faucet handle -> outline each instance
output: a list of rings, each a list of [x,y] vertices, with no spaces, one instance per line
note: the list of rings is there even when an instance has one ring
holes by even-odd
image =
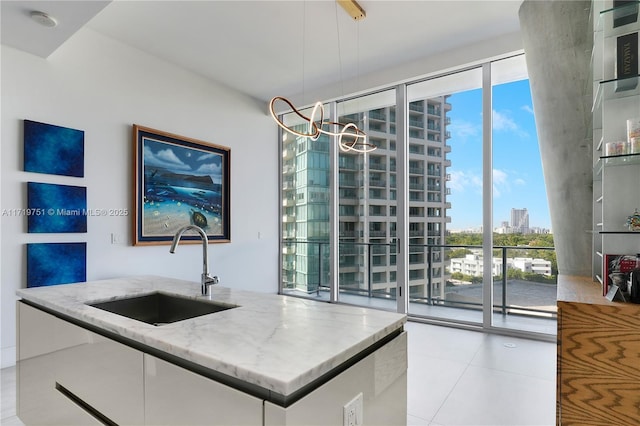
[[[214,285],[219,283],[219,279],[218,276],[213,276],[207,275],[205,276],[204,277],[204,284],[209,285]]]

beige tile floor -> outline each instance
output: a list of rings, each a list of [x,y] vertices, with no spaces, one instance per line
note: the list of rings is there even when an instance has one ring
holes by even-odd
[[[452,426],[457,425],[503,425],[508,426],[531,425],[555,425],[556,344],[410,322],[407,326],[409,342],[408,397],[408,425]]]
[[[503,425],[508,426],[531,425],[553,425],[555,421],[555,394],[556,344],[529,340],[411,322],[406,325],[409,341],[408,398],[408,425],[452,426],[457,425]],[[16,416],[15,393],[15,367],[0,369],[1,393],[1,410],[0,425],[5,426],[23,425]]]

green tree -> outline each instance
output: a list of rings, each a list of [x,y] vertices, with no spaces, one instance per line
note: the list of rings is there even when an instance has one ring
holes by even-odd
[[[456,258],[463,258],[468,254],[472,254],[472,251],[468,249],[462,248],[458,248],[460,249],[451,249],[451,250],[447,252],[447,256],[446,257],[447,259]]]
[[[508,268],[507,273],[507,278],[510,279],[517,279],[521,280],[524,279],[524,273],[522,270],[514,268]]]

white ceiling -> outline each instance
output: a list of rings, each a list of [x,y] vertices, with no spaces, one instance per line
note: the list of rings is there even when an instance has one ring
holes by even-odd
[[[181,66],[213,80],[265,101],[276,95],[289,96],[307,92],[416,61],[447,50],[469,45],[519,31],[518,9],[523,0],[481,1],[435,1],[359,0],[368,17],[361,21],[354,21],[332,0],[308,1],[124,1],[1,1],[2,43],[46,58],[83,25],[99,33]],[[59,20],[58,27],[51,29],[39,26],[28,17],[30,9],[48,12]]]

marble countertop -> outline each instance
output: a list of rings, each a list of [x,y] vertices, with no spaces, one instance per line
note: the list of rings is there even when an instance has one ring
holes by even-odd
[[[161,326],[155,326],[92,307],[86,304],[152,293],[157,291],[201,299],[200,283],[155,276],[138,276],[73,284],[17,290],[17,295],[23,299],[85,323],[250,384],[287,396],[300,389],[403,326],[407,316],[395,313],[271,294],[243,291],[221,286],[212,286],[212,300],[239,307]]]

